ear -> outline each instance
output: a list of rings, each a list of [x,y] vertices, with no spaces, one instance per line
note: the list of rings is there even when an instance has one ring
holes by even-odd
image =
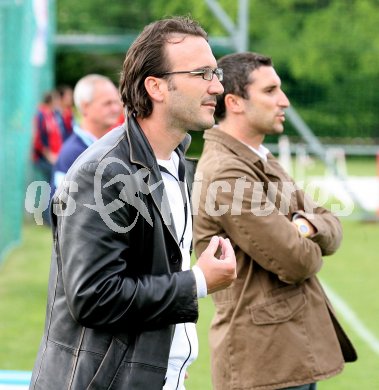
[[[162,88],[164,83],[163,79],[152,76],[147,76],[144,82],[144,85],[146,89],[146,90],[150,97],[153,101],[162,102],[164,97]]]
[[[244,107],[242,103],[242,98],[239,96],[232,94],[227,94],[224,99],[225,103],[226,110],[235,113],[239,113],[243,112]]]
[[[82,116],[86,116],[87,114],[87,110],[90,104],[90,102],[84,101],[82,101],[80,105],[80,110],[79,110]]]

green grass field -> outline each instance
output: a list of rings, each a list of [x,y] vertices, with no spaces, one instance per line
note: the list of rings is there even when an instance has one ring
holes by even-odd
[[[19,370],[31,370],[43,329],[51,240],[50,231],[44,227],[26,224],[23,233],[23,244],[12,252],[0,268],[0,369]],[[334,256],[325,258],[325,264],[320,276],[324,283],[342,298],[367,329],[379,340],[379,322],[378,275],[379,271],[378,250],[379,225],[374,223],[363,223],[355,221],[343,221],[344,229],[344,240],[341,248]],[[379,352],[375,353],[343,316],[339,315],[356,347],[359,355],[358,362],[347,365],[342,374],[330,380],[320,383],[319,388],[325,390],[370,390],[379,388],[379,376],[378,372]],[[200,349],[200,356],[190,369],[186,387],[190,390],[211,390],[207,333],[213,312],[213,307],[210,297],[200,301],[200,319],[198,326]]]

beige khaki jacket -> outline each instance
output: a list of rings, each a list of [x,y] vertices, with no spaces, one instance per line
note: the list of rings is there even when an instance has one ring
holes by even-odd
[[[212,379],[215,390],[277,389],[315,382],[335,375],[343,369],[344,361],[356,361],[355,350],[336,319],[333,309],[316,276],[323,263],[322,257],[334,253],[339,246],[342,238],[342,230],[339,220],[325,209],[318,206],[299,189],[295,191],[295,184],[270,153],[266,163],[246,146],[230,136],[215,128],[205,132],[205,147],[198,166],[193,189],[194,241],[197,256],[203,251],[214,234],[230,238],[236,252],[237,262],[237,279],[228,289],[212,294],[216,309],[210,332]],[[306,216],[318,231],[312,238],[303,238],[291,222],[292,216],[297,213]]]

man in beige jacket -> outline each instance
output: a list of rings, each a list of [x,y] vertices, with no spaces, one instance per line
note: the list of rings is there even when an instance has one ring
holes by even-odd
[[[289,101],[281,88],[281,81],[274,69],[270,58],[253,53],[239,53],[223,57],[217,64],[224,72],[224,94],[219,96],[215,115],[219,125],[205,132],[205,147],[198,166],[193,196],[195,250],[198,255],[202,252],[213,235],[229,236],[235,249],[237,260],[237,280],[225,290],[212,294],[216,309],[210,332],[213,386],[215,390],[252,389],[315,389],[317,381],[331,377],[342,371],[345,361],[354,361],[357,357],[354,349],[338,322],[332,307],[316,276],[323,264],[322,256],[332,255],[338,248],[343,237],[339,220],[324,208],[317,206],[293,181],[263,144],[265,136],[269,134],[281,134]]]

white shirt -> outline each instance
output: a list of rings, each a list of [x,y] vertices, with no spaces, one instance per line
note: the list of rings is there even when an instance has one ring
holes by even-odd
[[[170,160],[158,160],[158,164],[168,170],[172,174],[161,172],[169,203],[178,241],[179,241],[184,233],[183,242],[180,246],[181,253],[183,258],[182,267],[183,271],[190,269],[190,251],[192,239],[192,218],[190,210],[190,205],[188,193],[186,184],[187,218],[184,213],[185,207],[179,184],[178,170],[179,158],[177,154],[173,152]],[[184,383],[184,379],[185,373],[188,367],[198,356],[198,342],[195,323],[182,323],[175,326],[175,331],[170,351],[165,385],[162,390],[185,390]],[[206,296],[207,290],[205,278],[201,270],[195,266],[193,270],[196,279],[198,298]]]
[[[270,152],[268,148],[267,148],[261,144],[258,149],[255,148],[249,145],[244,143],[245,145],[249,147],[249,149],[253,151],[259,157],[264,161],[267,162],[267,156]]]

